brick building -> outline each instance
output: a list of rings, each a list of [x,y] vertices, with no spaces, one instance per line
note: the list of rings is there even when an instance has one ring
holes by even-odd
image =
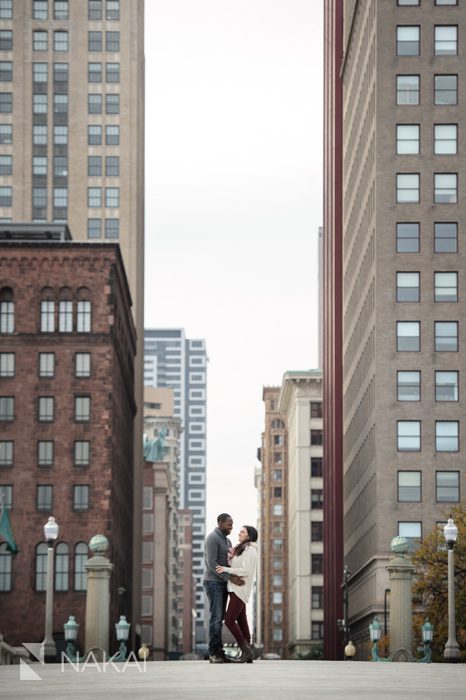
[[[1,631],[8,643],[40,642],[44,635],[46,568],[46,547],[43,537],[43,526],[51,514],[59,522],[59,536],[55,545],[54,634],[63,634],[63,624],[72,613],[80,624],[79,642],[84,640],[85,588],[84,562],[90,537],[99,532],[110,539],[109,555],[114,567],[111,578],[111,630],[121,611],[131,619],[133,448],[135,330],[131,314],[131,300],[118,244],[13,240],[23,229],[38,231],[37,227],[8,226],[10,241],[5,241],[5,227],[0,227],[0,491],[4,493],[19,551],[14,557],[7,553],[5,544],[0,545],[0,609]],[[41,235],[66,237],[67,229],[62,225],[50,225]]]

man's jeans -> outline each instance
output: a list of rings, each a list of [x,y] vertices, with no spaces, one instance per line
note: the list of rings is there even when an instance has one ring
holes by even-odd
[[[223,650],[222,635],[222,624],[225,614],[226,606],[228,595],[226,582],[208,580],[204,580],[203,585],[209,601],[210,616],[209,625],[209,655],[212,656]]]

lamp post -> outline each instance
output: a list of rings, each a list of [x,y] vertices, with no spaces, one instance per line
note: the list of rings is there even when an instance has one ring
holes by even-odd
[[[459,647],[456,638],[455,609],[454,563],[454,546],[457,540],[458,530],[452,518],[449,518],[447,523],[444,527],[444,535],[448,550],[448,639],[444,649],[444,661],[456,664],[459,660]]]
[[[68,621],[64,625],[64,636],[67,643],[66,651],[66,655],[69,660],[74,661],[76,660],[75,645],[78,633],[79,625],[76,621],[74,616],[70,614]]]
[[[59,527],[54,517],[50,516],[47,522],[44,526],[44,536],[48,546],[47,555],[47,579],[46,596],[45,619],[45,636],[43,642],[43,646],[44,660],[49,661],[55,660],[57,651],[53,636],[53,586],[54,580],[53,563],[53,550],[54,544],[58,536]]]
[[[127,622],[125,616],[121,614],[119,622],[115,624],[115,627],[117,639],[120,643],[119,651],[111,657],[113,661],[124,661],[126,658],[127,650],[126,643],[129,637],[130,623]]]
[[[377,615],[369,626],[370,637],[372,644],[372,661],[379,661],[380,659],[378,652],[377,646],[379,641],[381,637],[381,627],[377,617]]]
[[[421,663],[431,663],[431,659],[432,653],[431,648],[431,644],[433,637],[434,628],[427,618],[422,626],[422,633],[424,649],[424,656],[418,660]]]

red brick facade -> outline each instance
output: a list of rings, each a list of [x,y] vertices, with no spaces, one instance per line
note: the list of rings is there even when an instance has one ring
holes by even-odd
[[[13,464],[0,466],[0,485],[12,487],[11,521],[19,552],[12,557],[11,591],[0,591],[0,630],[9,644],[42,641],[44,634],[45,592],[35,591],[35,547],[43,541],[43,526],[51,514],[55,517],[60,527],[57,543],[67,543],[69,550],[68,590],[54,592],[53,634],[62,635],[64,623],[72,613],[81,626],[78,639],[83,645],[86,591],[75,591],[75,545],[87,542],[95,533],[105,534],[110,542],[109,557],[114,566],[111,578],[111,632],[120,612],[125,612],[131,623],[133,456],[133,419],[135,412],[133,377],[135,333],[131,315],[131,301],[118,245],[77,243],[27,243],[0,244],[0,301],[10,298],[14,303],[14,331],[0,334],[0,353],[15,353],[14,377],[0,376],[0,397],[14,397],[14,420],[0,419],[0,441],[14,441]],[[53,486],[53,506],[49,509],[37,510],[37,485]],[[49,466],[38,466],[38,441],[53,441],[53,463]],[[53,377],[41,377],[39,373],[39,353],[55,353]],[[39,420],[39,397],[54,397],[53,421]],[[75,441],[90,442],[89,465],[75,465]],[[54,331],[41,332],[41,303],[44,299],[54,303],[50,316]],[[88,377],[75,376],[76,353],[90,353],[90,372]],[[74,496],[74,485],[89,485],[88,507],[77,511]],[[72,302],[67,305],[68,319],[73,325],[66,333],[59,330],[59,300]],[[78,309],[88,308],[79,301],[90,301],[90,326],[78,328]],[[90,398],[90,414],[76,412],[76,397]]]

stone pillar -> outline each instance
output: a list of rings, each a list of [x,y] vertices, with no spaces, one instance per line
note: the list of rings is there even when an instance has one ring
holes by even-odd
[[[109,546],[107,538],[102,535],[96,535],[90,540],[89,547],[95,554],[85,562],[85,568],[87,572],[87,586],[85,632],[85,653],[93,650],[97,658],[97,649],[109,655],[109,624],[110,592],[109,581],[113,566],[105,555]]]
[[[389,573],[390,587],[390,649],[391,655],[399,649],[405,649],[412,653],[412,580],[415,569],[406,553],[408,549],[408,544],[405,538],[396,537],[392,542],[392,551],[396,554],[386,567]]]

